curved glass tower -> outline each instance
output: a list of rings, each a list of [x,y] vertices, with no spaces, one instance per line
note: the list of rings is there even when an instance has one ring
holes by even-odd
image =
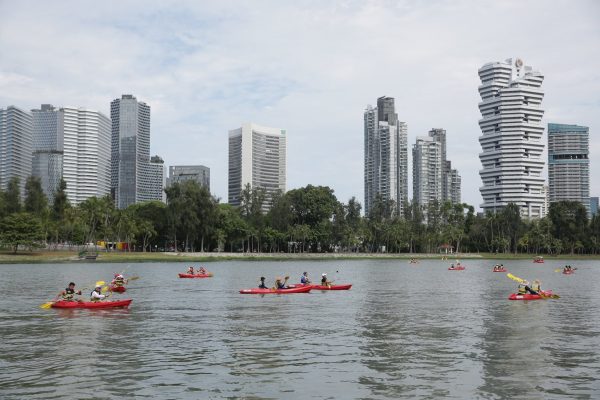
[[[499,62],[488,63],[479,69],[480,82],[479,91],[482,100],[478,105],[483,118],[478,122],[483,134],[478,138],[483,150],[479,155],[482,165],[480,172],[483,184],[480,189],[483,199],[481,206],[484,211],[496,211],[511,203],[517,204],[521,209],[521,216],[528,218],[539,218],[543,216],[544,195],[542,191],[544,183],[542,172],[544,165],[542,154],[544,147],[542,136],[544,129],[541,123],[543,112],[541,105],[543,94],[541,87],[544,78],[542,74],[523,64],[522,59],[517,58]]]

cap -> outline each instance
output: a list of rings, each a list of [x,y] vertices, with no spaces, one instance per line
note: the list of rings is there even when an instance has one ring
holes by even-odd
[[[322,276],[326,276],[327,274],[326,273],[322,273]]]

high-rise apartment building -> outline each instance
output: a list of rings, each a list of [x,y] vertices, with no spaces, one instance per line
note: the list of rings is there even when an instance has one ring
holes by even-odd
[[[408,199],[408,160],[407,137],[407,124],[399,121],[395,109],[394,98],[384,96],[377,99],[377,108],[368,106],[364,113],[364,181],[365,215],[369,214],[376,196],[380,195],[384,200],[392,200],[396,203],[397,213],[403,213],[404,204]]]
[[[544,183],[542,172],[544,161],[541,156],[545,145],[541,139],[544,129],[541,123],[543,112],[541,105],[543,94],[541,87],[544,78],[542,74],[523,64],[521,59],[516,58],[486,64],[478,70],[481,81],[479,91],[482,101],[478,104],[483,118],[478,121],[483,134],[479,138],[482,149],[480,156],[482,167],[480,174],[483,184],[480,189],[483,199],[481,206],[484,211],[496,211],[511,203],[518,205],[524,218],[541,218],[544,198],[542,191]]]
[[[599,201],[599,197],[593,196],[591,197],[590,198],[590,212],[591,216],[594,216],[598,214]]]
[[[441,201],[444,202],[449,201],[453,203],[461,203],[461,178],[457,170],[452,168],[451,161],[447,159],[446,142],[446,130],[438,128],[434,128],[427,134],[436,141],[440,143],[441,147],[442,190]]]
[[[11,178],[15,177],[19,178],[20,185],[21,197],[25,196],[25,184],[32,171],[32,154],[33,150],[32,127],[32,117],[30,113],[14,106],[9,106],[5,109],[0,109],[0,190],[6,190],[7,185]]]
[[[584,126],[548,123],[548,162],[549,196],[550,202],[567,201],[576,201],[582,203],[589,212],[590,204],[589,188],[590,184],[589,157],[589,128]]]
[[[442,144],[431,136],[418,136],[412,150],[413,162],[413,201],[419,204],[425,210],[430,202],[436,201],[441,203],[443,198],[442,186],[443,188]]]
[[[281,129],[261,126],[251,123],[244,123],[241,128],[229,130],[229,161],[228,184],[228,204],[239,206],[241,201],[240,197],[243,189],[248,184],[253,188],[263,188],[266,193],[266,199],[262,211],[267,211],[271,208],[272,196],[277,191],[286,192],[286,131]]]
[[[542,192],[544,199],[544,201],[542,211],[542,218],[548,215],[550,202],[549,201],[549,189],[548,185],[544,184],[542,188]]]
[[[164,191],[166,180],[164,162],[162,158],[158,156],[152,156],[148,165],[143,171],[145,175],[142,177],[141,182],[142,187],[138,196],[138,202],[156,200],[166,202],[166,195]]]
[[[44,191],[51,202],[59,184],[61,177],[66,183],[66,195],[71,204],[76,205],[91,197],[101,197],[110,194],[110,120],[103,114],[97,111],[83,108],[63,107],[58,109],[49,104],[43,104],[40,109],[32,109],[33,121],[33,176],[39,177]]]
[[[210,168],[200,165],[187,165],[183,166],[169,166],[169,177],[167,180],[167,187],[177,182],[182,182],[188,180],[196,181],[200,185],[206,188],[210,193]]]
[[[112,138],[111,145],[111,193],[117,207],[122,209],[130,205],[151,197],[151,193],[147,193],[148,188],[152,187],[152,183],[143,181],[152,175],[148,170],[150,166],[150,106],[143,102],[139,102],[133,95],[122,95],[122,97],[111,101]]]

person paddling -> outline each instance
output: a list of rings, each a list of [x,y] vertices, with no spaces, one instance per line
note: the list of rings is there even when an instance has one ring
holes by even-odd
[[[260,277],[260,283],[258,287],[260,289],[268,289],[268,288],[265,283],[265,279],[267,279],[263,276],[264,277]]]
[[[331,281],[328,281],[326,272],[322,274],[321,282],[321,286],[329,286],[331,285]]]
[[[198,274],[203,275],[205,275],[207,272],[204,267],[200,267],[199,271],[198,269]]]
[[[116,287],[123,287],[126,282],[123,275],[121,274],[115,274],[115,276],[111,284]]]
[[[194,270],[193,266],[190,266],[187,271],[187,274],[192,275],[194,275]]]
[[[75,284],[74,282],[70,282],[67,288],[58,294],[57,298],[59,297],[64,301],[75,301],[74,296],[75,294],[80,295],[82,294],[80,290],[76,292],[75,289]]]
[[[540,293],[542,289],[541,288],[541,283],[538,279],[534,280],[531,286],[531,290],[537,294],[539,294]]]
[[[523,295],[528,293],[530,294],[537,295],[538,293],[537,291],[531,290],[533,289],[529,287],[529,282],[525,280],[521,282],[518,287],[518,293],[519,295]]]
[[[310,279],[308,278],[308,274],[307,272],[303,272],[300,279],[301,284],[307,285],[305,284],[310,284]]]
[[[275,289],[281,290],[282,289],[287,289],[287,283],[289,279],[289,276],[286,276],[283,281],[282,281],[280,277],[277,278],[275,282]]]
[[[101,291],[101,286],[99,285],[97,285],[94,290],[90,293],[90,301],[94,301],[93,302],[104,300],[107,296],[102,294]]]

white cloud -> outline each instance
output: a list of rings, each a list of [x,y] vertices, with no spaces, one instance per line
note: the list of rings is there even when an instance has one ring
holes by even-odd
[[[163,156],[167,165],[196,163],[210,166],[213,192],[224,199],[227,194],[227,131],[247,120],[288,130],[288,188],[312,183],[332,186],[342,201],[354,195],[362,201],[363,183],[362,169],[363,151],[362,111],[380,95],[395,96],[400,118],[409,124],[409,144],[434,126],[448,129],[448,155],[463,177],[463,200],[475,205],[481,203],[479,169],[477,69],[484,63],[518,55],[544,73],[546,121],[590,125],[593,164],[600,156],[597,133],[600,129],[600,60],[598,54],[600,5],[591,1],[521,1],[353,2],[157,2],[4,2],[0,2],[0,105],[15,104],[29,109],[47,103],[87,106],[108,113],[110,101],[124,93],[132,93],[152,106],[152,152]],[[600,179],[592,173],[592,193],[600,194]]]

